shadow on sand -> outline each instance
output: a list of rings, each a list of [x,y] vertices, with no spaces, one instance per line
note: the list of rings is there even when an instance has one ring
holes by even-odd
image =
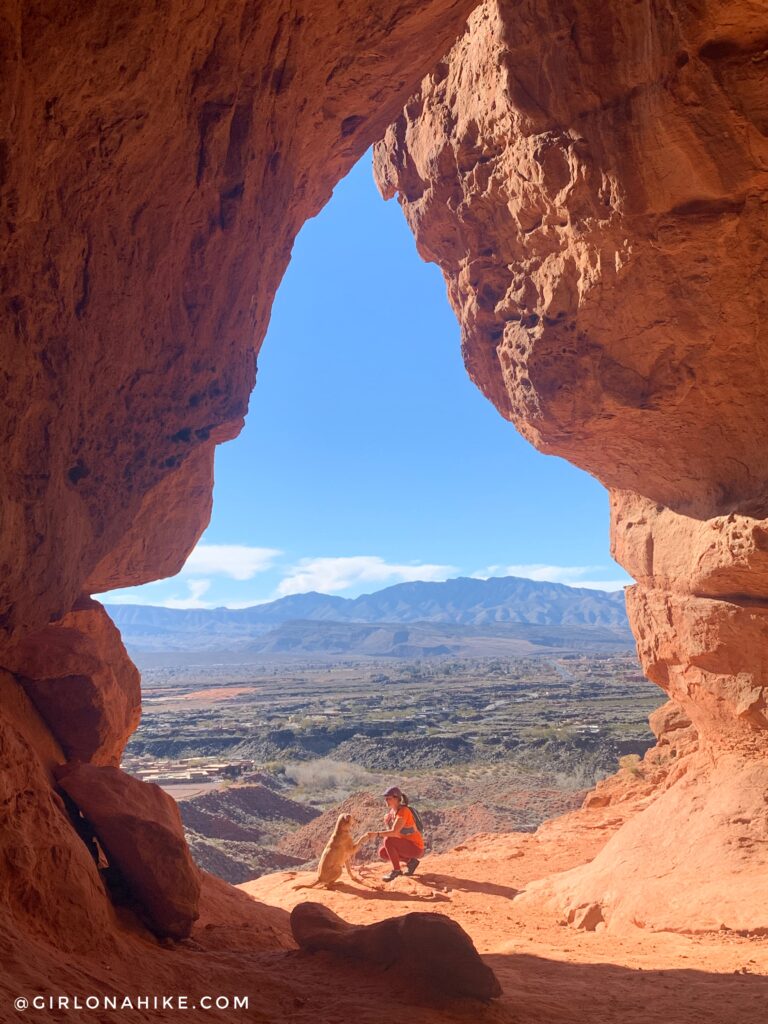
[[[610,963],[571,962],[522,953],[485,955],[483,959],[495,971],[505,993],[496,1005],[502,1019],[530,1024],[629,1024],[765,1024],[768,1001],[768,976],[733,972],[715,973],[696,968],[687,969],[669,968],[643,969]],[[749,949],[744,949],[745,962],[749,957]]]
[[[367,900],[380,900],[398,902],[416,902],[433,904],[440,902],[450,902],[450,898],[442,893],[431,890],[423,895],[416,893],[404,892],[393,889],[376,889],[350,884],[346,882],[336,882],[333,887],[334,891],[348,893]]]
[[[522,891],[511,887],[501,885],[491,882],[484,882],[456,877],[444,874],[430,873],[423,873],[418,876],[417,880],[427,885],[468,892],[475,892],[502,897],[512,900]]]

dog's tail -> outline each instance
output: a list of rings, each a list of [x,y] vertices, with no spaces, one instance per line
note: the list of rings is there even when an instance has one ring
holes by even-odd
[[[314,882],[306,884],[302,884],[292,887],[293,891],[296,891],[302,889],[309,889],[317,887],[318,884],[320,884],[319,880],[315,880]]]

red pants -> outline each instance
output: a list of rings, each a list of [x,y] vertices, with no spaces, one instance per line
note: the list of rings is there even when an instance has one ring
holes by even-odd
[[[389,859],[393,866],[394,870],[400,870],[400,859],[422,858],[423,852],[422,847],[409,838],[400,836],[388,836],[383,840],[383,844],[378,851],[381,859],[385,860]]]

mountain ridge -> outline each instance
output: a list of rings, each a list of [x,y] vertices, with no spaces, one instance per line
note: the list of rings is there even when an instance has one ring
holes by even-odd
[[[461,625],[480,625],[492,622],[527,622],[543,625],[627,625],[623,591],[610,592],[512,576],[483,579],[459,577],[445,581],[412,581],[396,584],[352,599],[312,591],[238,609],[223,607],[208,609],[174,609],[150,605],[106,604],[110,614],[118,626],[155,620],[198,628],[204,623],[220,622],[270,625],[295,619],[359,622],[440,622]]]
[[[351,599],[311,592],[241,609],[174,609],[145,605],[106,605],[129,649],[237,648],[258,651],[294,650],[348,652],[377,653],[455,653],[465,649],[468,637],[507,638],[541,644],[541,638],[533,635],[541,626],[550,630],[549,642],[570,645],[577,641],[579,631],[601,646],[608,641],[605,630],[631,646],[623,594],[513,577],[493,577],[487,580],[463,577],[442,582],[416,581],[399,584]],[[397,626],[408,631],[400,638],[392,628]],[[377,630],[378,642],[370,639]],[[388,626],[391,636],[384,638]]]

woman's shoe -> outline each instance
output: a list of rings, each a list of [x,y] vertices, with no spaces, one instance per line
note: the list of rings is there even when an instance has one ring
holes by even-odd
[[[402,876],[403,872],[400,870],[393,870],[386,875],[382,877],[384,881],[393,881],[397,876]]]
[[[418,858],[412,858],[407,861],[406,866],[406,870],[405,874],[409,875],[413,875],[420,862]]]

